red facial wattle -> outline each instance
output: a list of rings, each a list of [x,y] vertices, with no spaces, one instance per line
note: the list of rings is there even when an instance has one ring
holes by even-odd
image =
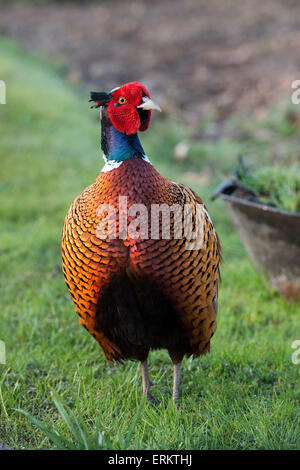
[[[121,132],[127,134],[135,134],[139,129],[141,124],[139,115],[135,107],[130,104],[126,104],[119,107],[114,107],[114,104],[108,106],[108,114],[115,128]]]

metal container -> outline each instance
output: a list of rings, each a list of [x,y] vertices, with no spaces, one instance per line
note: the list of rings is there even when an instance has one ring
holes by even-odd
[[[255,203],[229,195],[221,194],[227,208],[248,252],[260,274],[265,281],[266,277],[270,282],[272,287],[283,295],[289,300],[295,300],[300,298],[300,214],[285,211],[261,204]]]

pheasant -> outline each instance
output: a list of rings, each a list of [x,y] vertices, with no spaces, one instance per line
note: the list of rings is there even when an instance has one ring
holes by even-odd
[[[74,302],[79,321],[97,341],[109,361],[138,360],[141,364],[143,394],[153,401],[147,361],[149,350],[166,349],[173,363],[173,400],[178,406],[181,363],[184,355],[196,357],[209,351],[211,338],[216,330],[217,303],[220,255],[220,242],[204,203],[191,188],[163,177],[154,167],[146,156],[137,134],[138,131],[146,131],[150,123],[152,110],[161,110],[151,98],[147,89],[139,82],[131,82],[109,92],[91,92],[92,107],[100,108],[101,128],[101,143],[105,165],[94,183],[83,191],[72,203],[64,222],[62,241],[63,270],[66,282]]]

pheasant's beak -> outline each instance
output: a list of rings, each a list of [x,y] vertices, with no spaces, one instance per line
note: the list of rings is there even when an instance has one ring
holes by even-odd
[[[142,99],[143,103],[136,108],[140,108],[144,110],[157,110],[161,112],[161,108],[151,99],[147,97],[143,97]]]

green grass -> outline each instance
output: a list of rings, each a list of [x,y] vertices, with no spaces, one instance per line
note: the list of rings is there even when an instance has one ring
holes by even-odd
[[[285,168],[278,166],[262,166],[246,172],[239,166],[238,170],[240,177],[240,181],[243,186],[251,190],[258,198],[262,203],[276,207],[280,209],[292,212],[300,212],[300,167],[298,163]]]
[[[142,139],[148,155],[160,171],[167,176],[189,184],[198,191],[206,202],[222,241],[224,259],[220,292],[218,328],[213,340],[211,353],[198,360],[184,359],[182,386],[182,412],[177,412],[171,402],[172,366],[165,350],[150,354],[150,371],[152,380],[158,384],[152,389],[159,403],[156,409],[146,402],[136,423],[131,429],[142,401],[140,371],[132,361],[118,367],[108,364],[95,341],[77,322],[77,318],[61,272],[60,241],[63,220],[70,203],[79,192],[94,180],[102,165],[99,143],[100,126],[97,112],[88,109],[87,95],[76,92],[57,75],[57,71],[39,59],[30,57],[9,42],[1,40],[0,76],[7,83],[7,104],[0,106],[1,134],[0,231],[0,272],[1,294],[0,338],[6,342],[7,363],[0,366],[0,443],[18,449],[55,447],[46,434],[16,409],[22,409],[73,443],[72,432],[51,397],[51,388],[64,400],[67,408],[85,425],[87,436],[106,435],[113,448],[127,447],[134,449],[294,449],[299,447],[299,367],[291,362],[292,342],[300,337],[299,304],[289,304],[280,296],[266,290],[244,250],[221,201],[211,204],[209,198],[217,182],[235,167],[237,153],[267,158],[270,150],[266,143],[255,139],[255,128],[248,123],[240,123],[248,129],[248,140],[224,138],[215,143],[208,141],[196,143],[182,124],[167,119],[155,122]],[[173,158],[173,146],[181,140],[188,141],[190,149],[186,159],[179,162]],[[297,134],[281,137],[288,149]],[[280,138],[277,121],[277,128],[270,130],[275,140]]]

